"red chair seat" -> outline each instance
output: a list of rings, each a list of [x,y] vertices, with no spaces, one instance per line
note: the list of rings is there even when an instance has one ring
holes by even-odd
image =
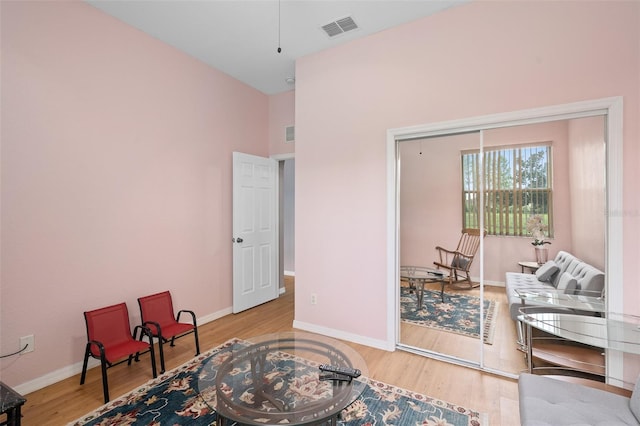
[[[122,343],[105,349],[105,357],[108,362],[112,364],[128,356],[133,353],[143,352],[149,350],[149,343],[138,341],[140,340],[132,340],[131,341]],[[98,350],[96,354],[93,349],[91,354],[98,358],[101,356]]]
[[[194,325],[186,323],[182,323],[174,322],[176,323],[161,325],[162,335],[166,340],[175,336],[181,335],[189,332],[195,328]],[[154,333],[156,336],[160,333]],[[150,325],[149,329],[153,328]]]

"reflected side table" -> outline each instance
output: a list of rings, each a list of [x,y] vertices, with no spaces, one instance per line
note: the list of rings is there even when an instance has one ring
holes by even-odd
[[[525,269],[529,270],[532,274],[536,272],[540,267],[541,265],[536,262],[532,261],[519,261],[518,264],[521,268],[521,273],[525,273]]]

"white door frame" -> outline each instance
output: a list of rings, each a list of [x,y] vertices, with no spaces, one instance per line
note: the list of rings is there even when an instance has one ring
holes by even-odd
[[[607,115],[606,138],[607,165],[606,176],[607,189],[606,200],[607,211],[606,224],[606,269],[605,281],[607,309],[611,312],[623,312],[623,219],[621,214],[623,207],[623,154],[623,97],[613,97],[600,99],[510,112],[387,130],[387,344],[388,350],[394,350],[399,343],[400,329],[399,294],[399,261],[400,255],[399,234],[399,162],[397,148],[398,140],[445,135],[459,132],[476,131],[519,125],[600,115]],[[607,376],[622,379],[623,367],[622,356],[618,354],[607,354]],[[480,369],[485,370],[485,367],[481,361]]]
[[[281,209],[281,198],[285,195],[280,191],[283,183],[280,180],[280,174],[278,173],[276,185],[278,189],[278,198],[275,203],[278,207],[278,213],[277,211],[279,225],[278,236],[279,270],[280,294],[285,292],[284,284],[283,251],[283,237],[284,227],[282,221],[284,212]],[[279,164],[286,160],[295,158],[295,153],[286,153],[284,154],[275,154],[270,156],[271,159],[276,160]]]

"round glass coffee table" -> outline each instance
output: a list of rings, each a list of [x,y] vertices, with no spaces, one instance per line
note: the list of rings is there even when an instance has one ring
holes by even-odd
[[[218,426],[236,423],[247,425],[281,424],[294,425],[335,424],[340,412],[360,396],[367,384],[368,371],[365,361],[353,348],[337,340],[319,335],[301,332],[287,332],[265,335],[236,342],[225,348],[205,363],[199,377],[198,388],[206,404],[218,412]],[[357,369],[361,371],[361,377],[350,379],[346,376],[338,376],[339,380],[325,378],[326,374],[317,367],[322,364],[326,364]]]

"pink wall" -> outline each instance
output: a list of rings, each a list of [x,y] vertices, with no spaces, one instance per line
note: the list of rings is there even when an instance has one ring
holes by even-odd
[[[640,158],[638,125],[640,84],[640,2],[546,2],[524,1],[520,2],[473,2],[348,44],[305,57],[297,62],[296,107],[297,146],[296,151],[296,321],[378,340],[387,340],[387,254],[386,133],[387,129],[613,96],[624,96],[624,211],[614,213],[623,215],[626,311],[638,313],[640,294],[636,281],[636,266],[640,258],[640,188],[637,164]],[[335,293],[354,302],[350,308],[335,304]],[[309,305],[310,293],[318,293],[318,305]]]
[[[17,351],[19,337],[34,333],[36,352],[1,360],[0,374],[4,382],[15,386],[81,362],[86,338],[82,311],[126,301],[133,323],[140,323],[136,297],[170,288],[177,307],[191,308],[201,317],[225,314],[231,305],[231,154],[233,150],[268,156],[268,97],[218,71],[106,15],[83,2],[2,2],[2,249],[1,352]]]
[[[295,91],[282,92],[284,93],[269,96],[269,152],[271,155],[278,154],[290,154],[295,152],[295,143],[285,143],[285,127],[295,125]]]

